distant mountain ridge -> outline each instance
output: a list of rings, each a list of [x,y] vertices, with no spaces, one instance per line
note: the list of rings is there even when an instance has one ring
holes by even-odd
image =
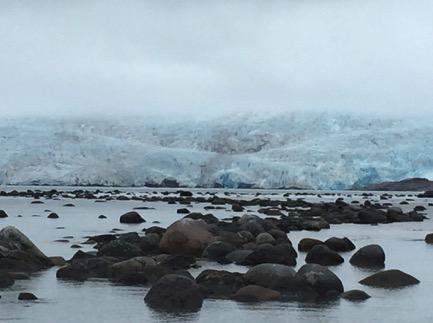
[[[411,178],[405,180],[390,182],[385,182],[374,184],[369,185],[363,188],[366,190],[375,191],[433,191],[433,182],[425,178]]]
[[[366,187],[374,183],[417,177],[433,178],[433,126],[427,121],[321,113],[292,113],[267,116],[242,114],[206,120],[168,122],[156,119],[136,118],[94,119],[90,118],[70,119],[52,118],[2,119],[0,125],[0,183],[20,185],[38,184],[61,185],[107,185],[124,186],[161,185],[199,187],[230,187],[285,188],[292,187],[322,189],[345,189]]]

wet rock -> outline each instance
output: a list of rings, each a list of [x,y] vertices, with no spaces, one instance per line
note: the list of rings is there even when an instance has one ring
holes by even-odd
[[[182,254],[196,256],[201,256],[204,250],[214,239],[213,235],[209,232],[208,225],[202,220],[182,219],[175,222],[168,227],[161,240],[160,245],[160,249],[164,252],[172,254]]]
[[[53,212],[51,213],[46,217],[50,219],[55,219],[59,218],[58,214],[57,214]]]
[[[330,238],[325,241],[325,245],[329,248],[337,252],[345,252],[353,250],[356,248],[354,244],[347,238],[346,237],[342,238],[333,237],[331,238]]]
[[[350,263],[355,266],[367,268],[383,268],[385,265],[385,254],[383,249],[379,245],[371,244],[373,245],[368,245],[359,249],[350,259]]]
[[[326,220],[322,219],[312,219],[310,220],[306,220],[302,222],[302,228],[303,230],[312,231],[319,231],[323,229],[329,229],[330,227],[329,223]]]
[[[7,218],[8,217],[7,213],[3,210],[0,210],[0,218]]]
[[[163,277],[154,284],[145,297],[146,304],[154,309],[168,311],[196,311],[201,308],[203,301],[203,294],[198,284],[194,281],[183,276],[170,274]]]
[[[414,207],[414,211],[421,212],[425,211],[426,209],[425,207],[421,205],[418,205]]]
[[[393,207],[388,208],[386,216],[389,222],[405,222],[410,221],[410,217],[406,214],[404,214],[401,208],[393,206]]]
[[[391,269],[392,270],[387,270],[376,273],[364,279],[359,282],[361,284],[375,287],[388,288],[398,288],[418,284],[419,280],[412,276],[399,270]]]
[[[241,302],[260,302],[273,301],[278,300],[282,295],[277,291],[260,286],[254,285],[249,285],[240,289],[233,295],[232,299]]]
[[[335,274],[325,267],[317,264],[306,264],[300,268],[295,277],[298,293],[300,300],[307,300],[312,299],[312,300],[324,298],[333,298],[344,292],[344,288],[342,282]]]
[[[143,229],[143,230],[146,234],[157,233],[161,238],[166,231],[166,228],[164,228],[156,226],[153,226],[146,229]]]
[[[0,288],[6,288],[14,285],[15,281],[14,279],[9,273],[5,272],[0,272]]]
[[[359,290],[351,290],[341,294],[341,298],[351,301],[363,301],[371,297],[369,296],[366,292]]]
[[[314,246],[318,245],[322,245],[325,243],[321,241],[316,239],[308,238],[303,238],[298,244],[298,250],[302,252],[309,252]]]
[[[104,215],[100,215],[99,214],[98,219],[106,219],[108,218]]]
[[[19,294],[18,299],[19,300],[24,300],[26,301],[31,300],[35,300],[39,299],[33,294],[28,292],[23,292]]]
[[[120,218],[120,223],[131,224],[139,224],[145,222],[145,221],[137,212],[133,211],[123,214]]]
[[[238,290],[246,285],[243,278],[243,274],[238,273],[234,273],[222,270],[205,270],[196,278],[196,282],[203,288],[207,296],[207,297],[218,298],[229,298],[238,291]]]
[[[75,205],[71,203],[66,203],[68,204],[64,204],[63,207],[75,207]]]
[[[284,290],[293,288],[294,280],[296,273],[296,271],[291,267],[279,264],[274,264],[266,263],[255,266],[248,270],[244,277],[246,282],[253,285],[257,285],[268,288],[276,290]]]
[[[166,255],[163,259],[158,262],[161,265],[165,267],[175,271],[178,270],[182,270],[191,268],[192,265],[195,264],[195,259],[193,256],[183,255]]]
[[[332,250],[325,245],[316,245],[309,251],[305,259],[306,263],[311,263],[318,264],[324,266],[332,266],[340,264],[344,262],[344,259],[336,252]]]
[[[208,245],[208,247],[203,251],[203,256],[208,258],[210,260],[215,261],[222,262],[226,260],[225,256],[236,249],[235,248],[234,246],[226,242],[222,241],[215,241]]]

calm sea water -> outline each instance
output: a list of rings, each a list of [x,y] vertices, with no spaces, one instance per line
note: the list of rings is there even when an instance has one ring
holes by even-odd
[[[0,290],[0,321],[37,322],[232,322],[339,322],[433,322],[432,292],[433,288],[433,246],[425,244],[423,240],[426,234],[433,231],[433,223],[430,219],[420,223],[403,223],[373,226],[348,224],[332,225],[331,229],[318,232],[290,232],[289,237],[295,246],[304,237],[326,239],[332,236],[347,236],[359,247],[376,242],[384,248],[386,255],[386,269],[398,268],[415,276],[421,281],[419,285],[402,289],[390,290],[371,288],[360,285],[358,281],[372,273],[352,266],[347,262],[353,252],[342,254],[346,260],[344,264],[329,268],[341,278],[346,290],[357,288],[364,290],[373,297],[362,303],[353,303],[343,300],[322,304],[280,303],[276,302],[248,305],[222,300],[206,300],[200,312],[192,314],[178,315],[163,314],[150,310],[143,301],[147,288],[115,285],[105,280],[95,280],[77,283],[58,281],[55,276],[56,268],[33,275],[32,280],[18,281],[12,288]],[[85,236],[106,233],[114,228],[130,231],[137,231],[153,225],[151,221],[159,221],[161,226],[167,226],[180,217],[175,210],[181,206],[158,202],[122,201],[110,201],[103,203],[80,199],[43,200],[45,204],[30,204],[32,199],[1,197],[0,208],[9,213],[9,218],[0,219],[0,227],[12,224],[22,231],[49,256],[62,256],[68,259],[77,251],[70,248],[71,244],[86,241]],[[148,221],[140,225],[125,225],[118,222],[120,215],[139,206],[155,207],[153,210],[137,210]],[[221,266],[215,263],[202,263],[202,268],[193,270],[191,274],[196,275],[206,268],[222,268],[232,271],[245,272],[247,268],[234,265]],[[416,199],[403,206],[403,210],[410,210],[416,205],[427,206],[427,216],[433,216],[433,207],[428,207],[428,199]],[[40,298],[37,302],[26,303],[16,300],[20,291],[31,291]],[[347,202],[362,199],[356,192],[340,192]],[[234,215],[228,210],[210,210],[213,214],[221,218]],[[231,191],[243,198],[253,198],[256,191]],[[324,196],[320,198],[306,195],[305,200],[335,200],[336,196]],[[284,192],[264,191],[265,196],[279,199]],[[203,212],[205,204],[194,204],[189,210]],[[59,214],[60,219],[46,219],[49,210]],[[397,205],[407,197],[393,197],[390,201]],[[53,242],[66,236],[72,236],[69,243]],[[123,190],[141,194],[147,190],[134,188]],[[304,263],[305,254],[299,253],[298,268]],[[74,203],[76,207],[64,207],[64,203]],[[103,220],[96,218],[101,214],[107,215],[107,219]],[[91,250],[90,246],[83,245],[83,250]]]

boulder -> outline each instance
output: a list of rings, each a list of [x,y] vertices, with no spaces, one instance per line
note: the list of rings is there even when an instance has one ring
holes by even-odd
[[[258,234],[256,238],[256,242],[258,245],[267,243],[274,244],[276,241],[274,237],[269,233],[265,232]]]
[[[274,301],[278,300],[282,295],[277,291],[260,286],[254,285],[249,285],[240,289],[233,295],[232,299],[241,302],[257,302]]]
[[[170,311],[186,311],[186,312],[199,310],[201,308],[203,301],[203,294],[198,284],[194,281],[186,277],[178,275],[169,274],[157,281],[148,292],[144,299],[147,305],[157,310]]]
[[[358,214],[358,222],[361,224],[370,224],[387,223],[388,221],[386,214],[382,211],[369,208],[370,209],[365,209],[361,210]]]
[[[0,210],[0,218],[7,218],[8,217],[7,213],[3,210]]]
[[[50,259],[50,260],[54,266],[56,266],[60,267],[65,265],[66,263],[65,259],[63,257],[59,256],[53,256],[48,258]]]
[[[245,275],[238,273],[234,273],[222,270],[205,270],[196,278],[196,282],[203,288],[206,293],[207,297],[218,298],[229,298],[238,291],[238,290],[246,285],[243,276]]]
[[[160,246],[161,251],[171,254],[182,254],[196,256],[201,256],[204,250],[214,239],[213,235],[209,231],[207,223],[201,220],[194,220],[185,218],[175,222],[167,228],[167,230],[161,239]]]
[[[301,300],[306,299],[310,299],[333,298],[345,291],[341,281],[335,274],[325,267],[317,264],[306,264],[300,268],[295,277],[297,290]]]
[[[130,259],[116,263],[111,266],[111,270],[113,278],[119,279],[127,275],[143,272],[146,266],[155,266],[156,262],[152,258],[148,257],[135,257]]]
[[[58,214],[57,214],[53,212],[51,213],[46,217],[50,219],[55,219],[59,218]]]
[[[246,282],[253,285],[257,285],[268,288],[276,290],[284,290],[292,287],[294,282],[296,271],[291,267],[279,264],[274,264],[266,263],[255,266],[248,270],[244,277]]]
[[[385,254],[383,249],[379,245],[371,244],[373,245],[368,245],[361,248],[350,258],[350,263],[355,266],[367,268],[383,268],[385,265]]]
[[[337,252],[345,252],[353,250],[356,248],[354,244],[347,238],[346,237],[342,238],[333,237],[331,238],[330,238],[325,241],[325,245],[329,248]]]
[[[314,246],[318,245],[322,245],[325,244],[321,241],[316,239],[309,238],[305,238],[301,240],[300,241],[298,244],[298,250],[302,252],[309,252]]]
[[[120,223],[131,224],[139,224],[145,222],[145,221],[138,213],[134,211],[131,211],[124,214],[120,217]]]
[[[425,237],[425,242],[428,244],[433,244],[433,233],[429,233],[431,234],[427,234]]]
[[[120,239],[116,239],[105,244],[101,246],[97,253],[98,257],[104,256],[108,256],[113,257],[120,259],[127,259],[142,256],[143,254],[142,250],[136,245]]]
[[[0,288],[6,288],[11,286],[14,285],[15,281],[14,279],[9,273],[5,272],[0,272]]]
[[[344,259],[336,252],[332,250],[325,245],[316,245],[309,251],[305,259],[305,263],[311,263],[318,264],[324,266],[332,266],[340,264],[344,262]]]
[[[49,258],[36,247],[31,240],[20,231],[14,227],[10,226],[7,226],[0,231],[0,269],[15,271],[36,271],[50,267],[53,265]]]
[[[225,260],[229,263],[241,264],[242,263],[246,260],[244,259],[254,251],[252,250],[236,250],[229,253],[225,256]]]
[[[267,244],[263,244],[246,257],[241,264],[244,265],[253,266],[264,263],[273,263],[286,265],[291,266],[296,266],[296,252],[290,244],[285,244],[274,246]]]
[[[33,294],[28,292],[23,292],[19,294],[18,299],[19,300],[27,300],[25,301],[31,300],[35,300],[39,299]]]
[[[341,294],[341,298],[351,301],[363,301],[371,297],[369,296],[366,292],[359,290],[351,290]]]
[[[387,270],[376,273],[358,282],[361,284],[370,286],[374,287],[389,288],[398,288],[416,284],[418,284],[419,280],[412,276],[399,270],[391,269],[392,270]]]
[[[203,256],[208,258],[209,260],[221,262],[225,262],[226,260],[225,256],[236,249],[235,248],[234,246],[226,242],[222,241],[215,241],[208,245],[208,247],[203,251]]]

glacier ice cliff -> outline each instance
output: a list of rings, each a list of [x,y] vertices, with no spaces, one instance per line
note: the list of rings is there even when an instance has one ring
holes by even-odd
[[[101,185],[139,186],[151,183],[158,184],[168,178],[175,178],[181,185],[207,187],[253,187],[268,188],[299,187],[325,189],[341,189],[365,186],[372,183],[415,177],[431,177],[433,173],[433,125],[426,121],[325,113],[293,113],[268,116],[243,114],[205,120],[165,121],[141,117],[109,119],[84,118],[80,119],[40,118],[0,119],[0,184]]]

